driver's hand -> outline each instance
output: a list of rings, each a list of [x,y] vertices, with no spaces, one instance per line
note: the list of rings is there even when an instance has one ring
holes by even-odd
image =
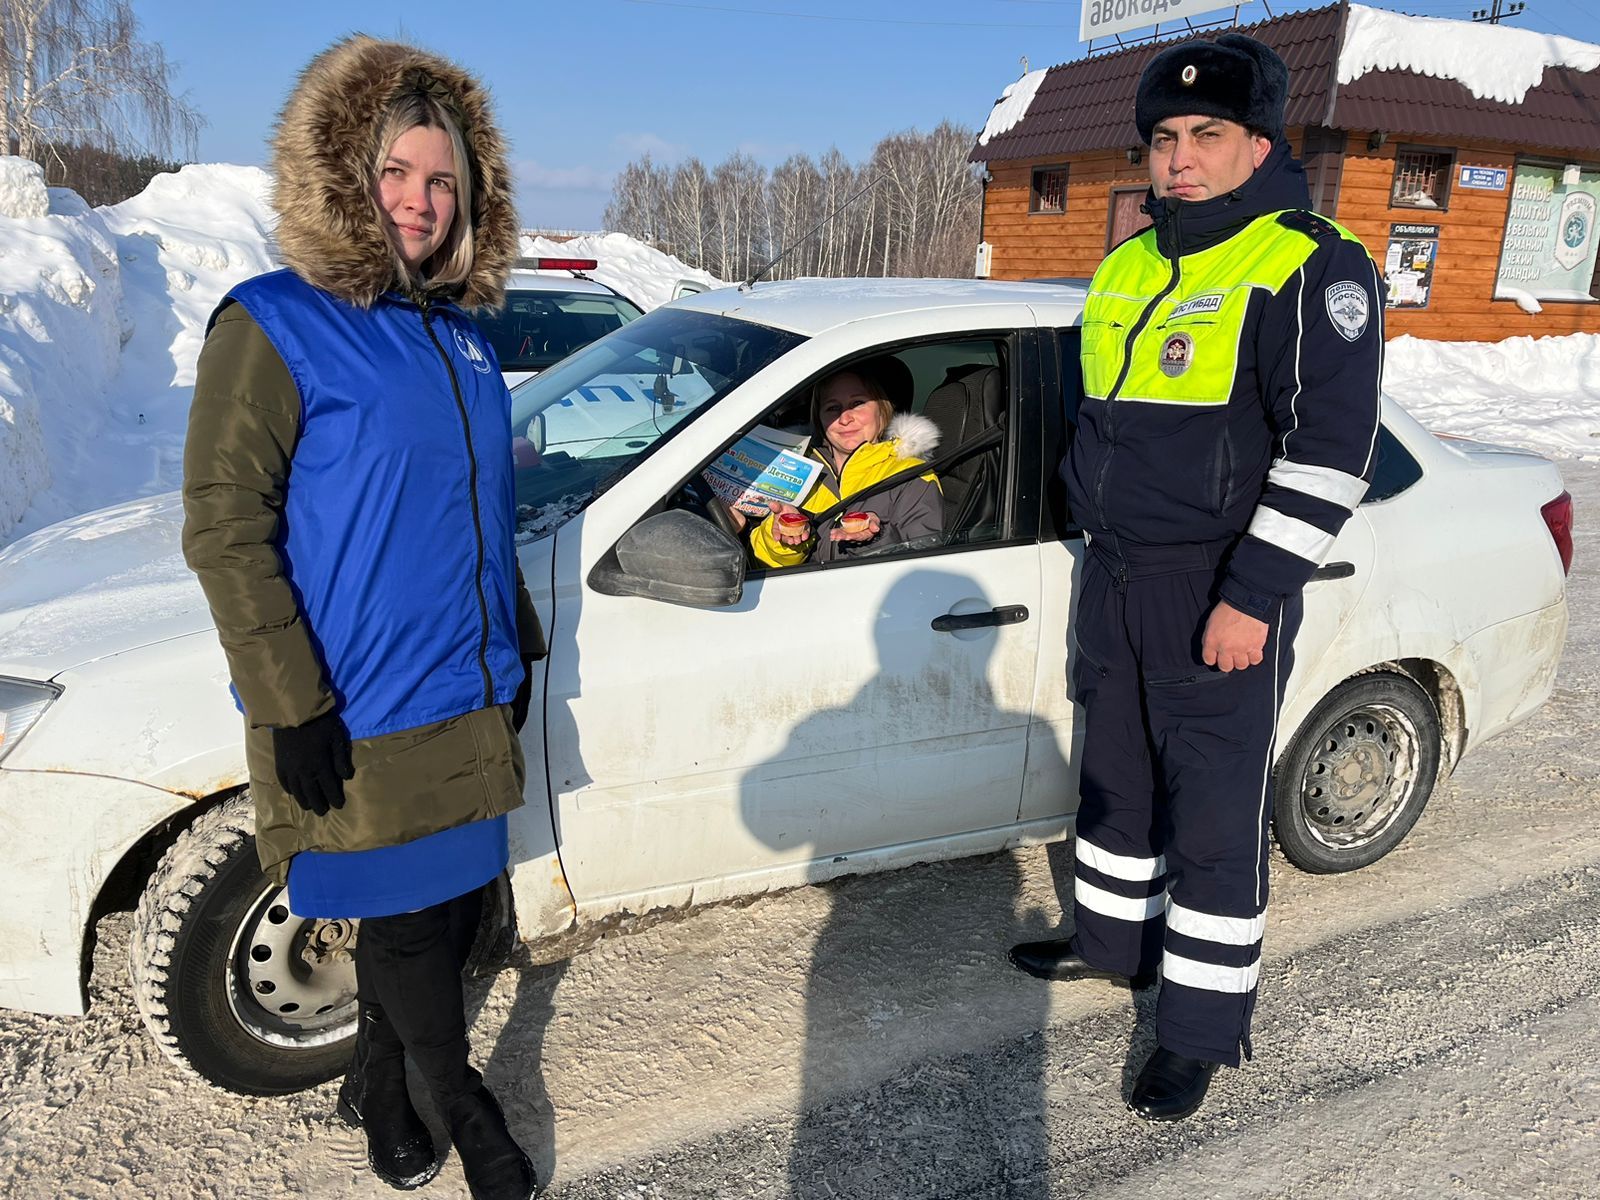
[[[862,543],[871,541],[878,536],[881,531],[881,524],[877,515],[872,513],[868,513],[869,521],[866,529],[855,532],[846,532],[836,525],[830,534],[830,539],[835,542],[850,543]]]
[[[790,546],[799,546],[811,540],[813,533],[809,516],[796,507],[779,501],[768,501],[768,507],[771,513],[770,524],[774,536],[780,543]],[[806,519],[803,525],[795,524],[792,532],[786,529],[781,518],[788,514],[796,514]]]
[[[746,529],[748,522],[746,515],[738,508],[718,497],[716,502],[723,505],[729,514],[737,529],[742,532]]]

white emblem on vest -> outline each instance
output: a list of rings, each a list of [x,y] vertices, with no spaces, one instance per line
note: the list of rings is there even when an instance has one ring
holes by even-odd
[[[1350,341],[1354,341],[1361,337],[1367,327],[1369,319],[1369,300],[1363,288],[1355,282],[1343,281],[1328,287],[1325,294],[1326,308],[1331,321],[1343,337]]]
[[[1162,346],[1160,368],[1165,375],[1176,378],[1186,372],[1192,364],[1194,343],[1191,337],[1184,333],[1175,333],[1167,337]]]
[[[1225,298],[1224,293],[1212,293],[1193,298],[1178,305],[1171,313],[1169,319],[1173,319],[1195,313],[1212,313],[1220,311]]]
[[[484,353],[466,333],[457,329],[454,334],[455,343],[459,353],[468,360],[476,371],[482,374],[490,374],[491,368],[488,358]]]

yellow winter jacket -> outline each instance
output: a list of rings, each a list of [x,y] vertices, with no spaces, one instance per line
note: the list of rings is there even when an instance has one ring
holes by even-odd
[[[880,535],[869,543],[835,543],[828,537],[835,524],[831,519],[814,527],[812,539],[794,547],[785,544],[776,538],[771,515],[755,526],[750,535],[751,550],[759,563],[779,569],[811,561],[826,562],[865,550],[906,543],[942,533],[943,502],[936,476],[930,471],[863,500],[862,509],[877,515],[880,523]],[[814,515],[898,472],[921,464],[938,442],[938,429],[928,418],[904,414],[893,419],[885,440],[861,444],[846,460],[841,478],[836,477],[829,461],[820,448],[813,448],[807,455],[823,463],[824,473],[800,507]]]

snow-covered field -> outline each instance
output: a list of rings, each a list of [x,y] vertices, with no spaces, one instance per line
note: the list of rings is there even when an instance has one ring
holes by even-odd
[[[21,159],[0,157],[0,545],[53,522],[117,502],[174,490],[181,481],[182,444],[196,361],[208,316],[230,285],[276,265],[271,242],[270,176],[256,168],[221,164],[193,165],[155,179],[143,193],[115,206],[91,210],[72,191],[45,188],[37,168]],[[1600,336],[1581,334],[1556,338],[1513,338],[1497,344],[1440,343],[1402,337],[1390,344],[1385,386],[1431,429],[1524,446],[1562,457],[1600,458]],[[601,264],[592,274],[648,308],[667,301],[680,278],[720,287],[719,280],[624,235],[602,234],[560,243],[526,236],[524,254],[593,257]]]

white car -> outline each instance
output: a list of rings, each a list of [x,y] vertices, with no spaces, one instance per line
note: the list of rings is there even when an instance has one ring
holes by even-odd
[[[583,438],[543,443],[517,471],[520,561],[549,640],[525,731],[529,802],[512,817],[513,867],[492,908],[499,924],[550,957],[607,919],[1069,836],[1076,803],[1077,715],[1066,688],[1071,613],[1083,546],[1055,477],[1076,403],[1079,288],[979,281],[850,280],[762,284],[686,297],[622,327],[519,387],[514,418],[530,443],[563,405],[603,382],[632,392]],[[0,1005],[53,1013],[83,1013],[86,953],[100,912],[137,903],[130,964],[144,1018],[168,1053],[224,1087],[253,1092],[291,1091],[343,1069],[354,1018],[349,922],[300,920],[255,866],[240,723],[206,605],[179,557],[180,503],[171,495],[80,517],[24,538],[0,554],[0,880]],[[1417,820],[1437,779],[1475,745],[1534,712],[1550,694],[1565,630],[1571,511],[1555,466],[1534,454],[1434,438],[1387,400],[1376,481],[1309,589],[1282,726],[1276,834],[1289,859],[1314,872],[1358,868],[1392,849]],[[702,468],[753,426],[803,427],[811,382],[869,358],[898,403],[937,422],[947,525],[941,542],[782,571],[756,570],[706,487]]]

